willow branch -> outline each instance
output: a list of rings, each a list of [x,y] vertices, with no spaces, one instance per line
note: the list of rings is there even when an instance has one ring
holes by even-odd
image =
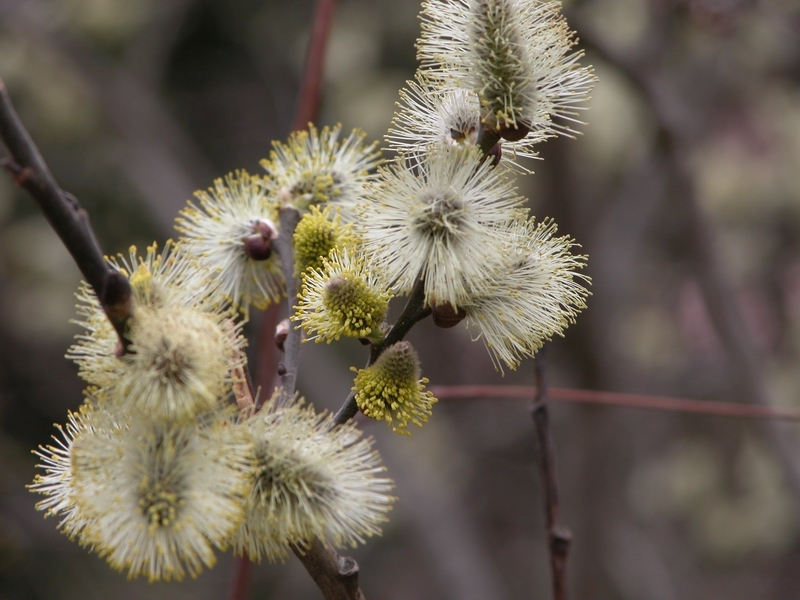
[[[360,589],[358,580],[359,568],[355,560],[351,558],[339,556],[330,545],[315,538],[309,548],[303,549],[293,547],[295,553],[322,592],[325,600],[365,600],[364,596]]]
[[[293,551],[303,564],[322,592],[326,600],[363,600],[363,595],[358,586],[358,565],[353,559],[339,556],[330,545],[316,539],[306,548],[293,547]],[[291,315],[297,301],[297,280],[294,276],[293,235],[300,218],[299,211],[292,207],[283,207],[280,212],[280,234],[275,240],[275,248],[279,254],[285,280],[288,307]],[[284,345],[284,361],[278,364],[278,373],[281,383],[283,402],[294,396],[299,362],[299,352],[301,340],[301,329],[290,326]]]
[[[431,311],[430,307],[425,306],[424,297],[424,282],[421,278],[416,284],[409,297],[403,311],[395,324],[381,343],[371,348],[370,357],[370,364],[374,363],[387,348],[396,343],[402,340],[405,336],[416,323],[430,315]]]
[[[125,326],[132,313],[131,289],[127,279],[106,262],[90,224],[88,214],[80,205],[76,198],[59,187],[33,141],[16,113],[3,81],[0,78],[0,135],[11,156],[2,161],[3,166],[12,176],[15,183],[25,189],[37,203],[51,226],[55,230],[76,263],[82,274],[94,291],[102,307],[119,336],[124,350],[128,345],[125,335]]]
[[[229,598],[229,600],[245,600],[250,586],[250,578],[253,564],[250,560],[246,553],[242,556],[237,558],[235,564],[235,571]]]
[[[330,545],[315,539],[307,549],[294,548],[295,552],[327,600],[364,600],[358,585],[358,566],[353,559],[340,557]],[[318,0],[317,8],[293,130],[304,129],[310,121],[315,119],[319,108],[325,53],[333,16],[335,0]],[[281,233],[276,242],[285,278],[290,315],[297,299],[297,282],[294,276],[294,264],[292,246],[293,234],[300,217],[296,210],[284,208],[280,214]],[[285,357],[278,370],[285,397],[295,392],[301,336],[301,330],[291,327],[284,343]],[[273,332],[263,332],[263,336]],[[267,318],[266,326],[271,322]]]
[[[298,283],[294,275],[293,234],[300,219],[299,211],[292,207],[283,207],[280,212],[280,234],[275,240],[275,245],[280,257],[285,281],[289,314],[293,313],[297,301]],[[288,398],[294,395],[299,364],[299,354],[301,339],[301,329],[291,326],[284,344],[284,360],[278,366],[278,374],[280,378],[284,398]]]
[[[537,433],[538,447],[538,456],[543,488],[548,550],[550,554],[550,560],[554,600],[568,600],[566,581],[566,564],[571,536],[570,531],[559,523],[560,512],[555,464],[555,449],[551,434],[547,404],[547,391],[545,375],[545,354],[542,348],[535,360],[536,395],[531,405],[531,411]]]
[[[293,129],[298,130],[305,129],[309,123],[316,119],[320,104],[323,70],[328,38],[332,24],[335,5],[335,0],[318,0],[313,28],[304,70],[304,77],[301,88],[298,107],[295,117]]]
[[[632,408],[680,412],[715,416],[800,421],[800,410],[780,407],[769,407],[729,402],[701,400],[580,389],[548,388],[548,400],[628,407]],[[537,387],[530,386],[462,385],[464,386],[438,386],[431,388],[431,392],[439,399],[500,398],[514,398],[527,399],[537,394]]]

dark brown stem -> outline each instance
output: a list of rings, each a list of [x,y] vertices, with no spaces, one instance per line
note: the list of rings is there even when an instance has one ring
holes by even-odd
[[[59,236],[76,263],[84,277],[94,291],[103,309],[120,337],[124,350],[129,343],[125,336],[125,326],[132,313],[131,288],[126,278],[110,266],[105,260],[97,242],[86,211],[81,207],[76,198],[60,189],[33,141],[16,113],[3,81],[0,78],[0,136],[11,154],[11,158],[4,159],[1,164],[11,175],[15,183],[21,186],[34,198],[50,224]]]
[[[296,554],[323,593],[326,600],[364,600],[358,585],[358,565],[353,559],[339,556],[331,546],[319,540],[314,540],[310,547],[301,551],[295,549]],[[293,130],[305,129],[308,123],[315,119],[319,108],[324,59],[335,4],[335,0],[319,0],[314,23]],[[275,245],[280,255],[285,278],[289,310],[291,315],[297,298],[297,281],[294,277],[294,264],[292,246],[293,234],[300,217],[299,212],[292,208],[285,208],[280,212],[281,230]],[[299,349],[301,338],[301,330],[292,327],[284,343],[284,362],[278,367],[284,397],[294,394],[299,360]],[[262,336],[274,334],[271,330],[262,332]],[[267,318],[266,326],[272,325]]]
[[[554,600],[567,600],[566,571],[566,563],[571,537],[570,531],[559,523],[560,514],[555,463],[555,449],[551,434],[547,404],[547,391],[545,375],[545,354],[542,348],[535,359],[535,373],[537,393],[531,405],[531,410],[537,434],[538,444],[538,456],[544,496],[544,503],[548,546],[550,558]]]
[[[414,325],[431,314],[431,308],[425,305],[424,298],[424,282],[421,278],[413,289],[408,299],[403,311],[395,324],[381,343],[371,348],[370,355],[370,364],[374,363],[381,354],[390,346],[402,340]]]
[[[301,548],[293,547],[293,551],[302,563],[322,592],[325,600],[366,600],[359,587],[358,577],[359,569],[355,559],[339,556],[330,545],[319,540],[315,539],[308,548]]]
[[[397,342],[402,340],[414,325],[431,314],[431,308],[424,305],[424,280],[419,280],[415,286],[400,317],[382,342],[371,347],[369,360],[367,366],[372,365],[388,347]],[[359,412],[355,399],[355,393],[351,393],[334,416],[334,421],[338,424],[343,424],[355,416]]]
[[[294,131],[305,129],[309,122],[313,122],[317,116],[320,103],[324,61],[330,29],[332,24],[335,5],[335,0],[318,0],[315,18],[304,71],[304,77],[300,92],[298,106],[293,127]]]

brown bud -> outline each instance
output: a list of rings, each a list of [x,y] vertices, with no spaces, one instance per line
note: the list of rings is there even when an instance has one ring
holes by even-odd
[[[276,326],[275,337],[275,342],[277,347],[281,352],[285,352],[284,345],[289,333],[290,326],[289,319],[284,319]]]
[[[253,260],[259,261],[268,259],[271,255],[271,243],[270,239],[266,239],[259,233],[255,233],[244,238],[244,250],[246,255]]]
[[[455,308],[449,304],[444,304],[440,305],[431,305],[433,321],[435,325],[442,328],[450,328],[461,322],[466,316],[466,312],[460,308]]]
[[[518,123],[516,127],[510,126],[501,128],[499,131],[500,136],[505,139],[512,142],[521,140],[530,132],[530,128],[522,124]]]

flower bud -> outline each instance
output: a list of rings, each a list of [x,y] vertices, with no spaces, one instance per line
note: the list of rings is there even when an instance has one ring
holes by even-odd
[[[282,352],[284,352],[284,344],[288,336],[290,325],[288,317],[287,319],[284,319],[277,325],[275,333],[275,339],[276,347]]]
[[[303,216],[298,224],[293,237],[294,247],[295,271],[297,276],[306,272],[309,268],[322,269],[322,260],[327,258],[334,247],[351,244],[355,241],[351,231],[352,227],[348,225],[342,225],[340,216],[332,213],[331,207],[327,206],[321,210],[316,206],[310,206],[310,212]]]
[[[386,421],[395,432],[408,435],[407,426],[409,422],[421,427],[431,414],[431,407],[438,400],[429,392],[423,389],[428,380],[424,378],[420,379],[420,369],[418,357],[410,343],[403,340],[387,348],[374,364],[364,369],[358,370],[352,391],[356,392],[355,399],[360,410],[368,417]]]
[[[431,306],[433,320],[435,325],[442,328],[449,328],[453,327],[462,321],[467,316],[465,311],[461,308],[455,307],[449,304],[435,304]]]
[[[244,238],[244,250],[246,255],[253,260],[260,261],[269,259],[272,253],[271,244],[270,239],[266,239],[259,233],[255,234],[252,234]]]

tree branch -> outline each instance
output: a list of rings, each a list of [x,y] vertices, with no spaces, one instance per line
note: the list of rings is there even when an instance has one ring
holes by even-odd
[[[309,122],[313,122],[317,118],[320,102],[324,62],[329,34],[332,24],[335,5],[335,0],[318,0],[314,23],[304,71],[304,76],[299,97],[299,103],[296,114],[293,128],[295,131],[305,129]]]
[[[555,449],[551,435],[547,405],[547,390],[545,376],[545,351],[542,347],[535,360],[536,394],[531,404],[531,411],[537,433],[538,447],[538,456],[544,494],[544,503],[548,546],[550,557],[552,580],[555,600],[568,600],[566,581],[566,563],[571,537],[570,531],[559,523],[560,512],[555,464]]]
[[[364,596],[359,587],[358,579],[359,569],[355,559],[339,556],[330,545],[315,538],[309,548],[304,549],[293,547],[294,553],[302,563],[322,592],[326,600],[365,600]]]
[[[693,146],[706,132],[696,124],[708,119],[688,119],[689,113],[681,103],[680,92],[664,85],[655,70],[644,68],[656,62],[651,57],[643,64],[630,61],[614,52],[585,29],[582,38],[631,81],[648,105],[658,126],[658,136],[671,179],[673,196],[677,205],[685,211],[688,242],[696,262],[697,276],[711,320],[732,363],[732,371],[743,399],[767,408],[773,407],[775,403],[767,383],[762,360],[749,335],[733,291],[734,287],[722,265],[714,230],[699,206],[694,176],[685,160]],[[796,502],[800,503],[800,461],[797,441],[790,431],[783,429],[774,420],[766,423],[768,437],[772,440],[794,493]],[[713,91],[704,95],[713,99],[724,97],[729,90],[711,76],[707,76],[704,81]],[[706,109],[708,115],[717,108],[712,102]]]
[[[50,224],[59,236],[76,263],[84,277],[94,291],[103,309],[120,337],[123,350],[127,348],[128,342],[125,336],[125,326],[132,313],[131,290],[128,280],[105,261],[90,224],[88,215],[74,196],[60,189],[33,141],[16,113],[3,81],[0,78],[0,136],[11,154],[11,158],[4,159],[2,163],[12,176],[15,183],[22,187],[34,198]]]
[[[548,388],[547,392],[549,400],[629,407],[631,408],[682,412],[714,416],[772,419],[791,421],[800,421],[800,410],[781,407],[769,407],[728,402],[689,399],[578,389]],[[464,385],[462,386],[438,386],[431,388],[431,392],[439,399],[498,398],[529,398],[537,394],[537,388],[533,386],[483,385]]]
[[[280,258],[285,281],[289,314],[293,313],[297,299],[298,287],[294,274],[293,239],[294,232],[300,219],[300,214],[298,210],[292,207],[283,207],[280,211],[280,234],[275,240],[275,245]],[[299,363],[299,353],[301,338],[301,329],[291,326],[284,344],[284,361],[278,364],[278,373],[281,382],[284,398],[287,399],[294,395]]]

